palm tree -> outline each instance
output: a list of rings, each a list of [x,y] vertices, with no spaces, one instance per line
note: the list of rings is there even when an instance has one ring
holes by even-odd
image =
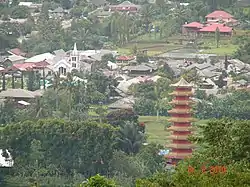
[[[74,90],[75,85],[74,85],[73,81],[73,77],[71,73],[67,73],[67,76],[65,81],[66,85],[66,89],[68,93],[68,116],[70,120],[70,116],[72,107],[72,94]]]
[[[119,131],[117,140],[119,145],[122,150],[128,154],[132,153],[137,153],[145,140],[144,134],[138,130],[138,126],[136,123],[126,122],[125,123],[123,126],[121,126]]]
[[[2,89],[3,91],[6,90],[6,81],[5,72],[3,70],[2,75]]]
[[[142,22],[146,25],[147,31],[147,32],[151,31],[149,29],[149,26],[152,21],[152,17],[155,13],[155,10],[151,4],[146,4],[146,5],[142,7],[141,12],[140,10]]]
[[[58,72],[54,72],[53,75],[53,83],[52,81],[54,91],[56,92],[56,112],[59,108],[59,95],[58,93],[61,87],[60,86],[61,79],[60,77],[60,73]]]

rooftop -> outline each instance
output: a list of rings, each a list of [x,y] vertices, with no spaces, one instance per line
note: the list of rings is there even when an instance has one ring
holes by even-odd
[[[226,18],[232,18],[234,17],[230,14],[224,11],[220,10],[217,10],[207,15],[206,18],[223,18],[221,19]]]
[[[196,28],[202,28],[203,26],[204,25],[198,22],[193,22],[183,25],[183,27]]]
[[[181,78],[180,81],[174,84],[171,84],[172,87],[194,87],[183,78]]]
[[[201,32],[216,32],[217,27],[218,28],[220,33],[230,33],[232,32],[232,28],[224,25],[225,24],[218,24],[214,23],[216,24],[212,24],[208,26],[204,27],[198,31]]]

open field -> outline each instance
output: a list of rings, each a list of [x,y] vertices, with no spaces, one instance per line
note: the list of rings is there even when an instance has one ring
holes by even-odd
[[[169,42],[165,41],[167,40],[165,39],[160,38],[159,34],[156,35],[152,34],[147,34],[138,37],[122,47],[123,48],[118,48],[118,52],[121,54],[123,54],[127,55],[131,54],[131,49],[135,46],[140,50],[146,50],[148,51],[148,55],[151,56],[157,55],[173,50],[178,49],[183,47],[183,46],[177,43]]]
[[[199,47],[204,48],[206,49],[201,52],[201,53],[208,54],[215,54],[223,56],[227,54],[227,55],[231,55],[237,50],[238,46],[233,44],[231,39],[227,37],[224,37],[220,39],[218,48],[217,49],[215,38],[211,37],[211,38],[202,39],[203,44]]]
[[[140,116],[139,119],[140,122],[145,122],[146,126],[146,134],[147,132],[149,142],[153,142],[158,143],[163,145],[166,144],[167,140],[167,138],[166,138],[169,134],[169,132],[165,131],[164,130],[165,125],[167,124],[167,120],[168,118],[164,116],[159,116],[159,117],[158,121],[156,116]],[[205,123],[208,121],[206,120],[201,120],[197,122],[195,122],[200,124]]]
[[[149,56],[153,56],[168,52],[174,50],[182,48],[185,48],[185,45],[180,44],[181,37],[182,38],[184,38],[180,35],[175,35],[168,38],[160,38],[159,34],[155,34],[151,33],[153,34],[146,34],[138,37],[122,47],[117,49],[120,54],[130,55],[132,51],[132,49],[135,45],[140,50],[147,50]],[[233,44],[232,43],[232,38],[228,37],[225,37],[221,36],[219,44],[219,45],[218,49],[216,45],[215,36],[213,35],[210,36],[205,38],[199,39],[198,43],[203,43],[198,47],[203,51],[199,52],[205,54],[216,54],[220,56],[224,56],[225,54],[230,55],[231,55],[237,50],[238,46]],[[240,34],[246,34],[245,32],[241,31],[236,31]]]

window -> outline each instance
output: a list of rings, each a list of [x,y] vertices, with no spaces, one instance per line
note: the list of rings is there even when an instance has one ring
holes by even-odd
[[[72,67],[76,68],[76,63],[72,63]]]
[[[72,57],[72,61],[76,61],[76,57]]]
[[[48,75],[52,75],[52,72],[50,71],[48,71]]]

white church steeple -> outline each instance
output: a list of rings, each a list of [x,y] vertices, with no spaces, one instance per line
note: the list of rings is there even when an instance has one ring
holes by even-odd
[[[74,46],[73,50],[70,55],[71,68],[72,70],[75,69],[79,69],[80,68],[79,63],[79,52],[78,52],[76,43],[74,43]]]

